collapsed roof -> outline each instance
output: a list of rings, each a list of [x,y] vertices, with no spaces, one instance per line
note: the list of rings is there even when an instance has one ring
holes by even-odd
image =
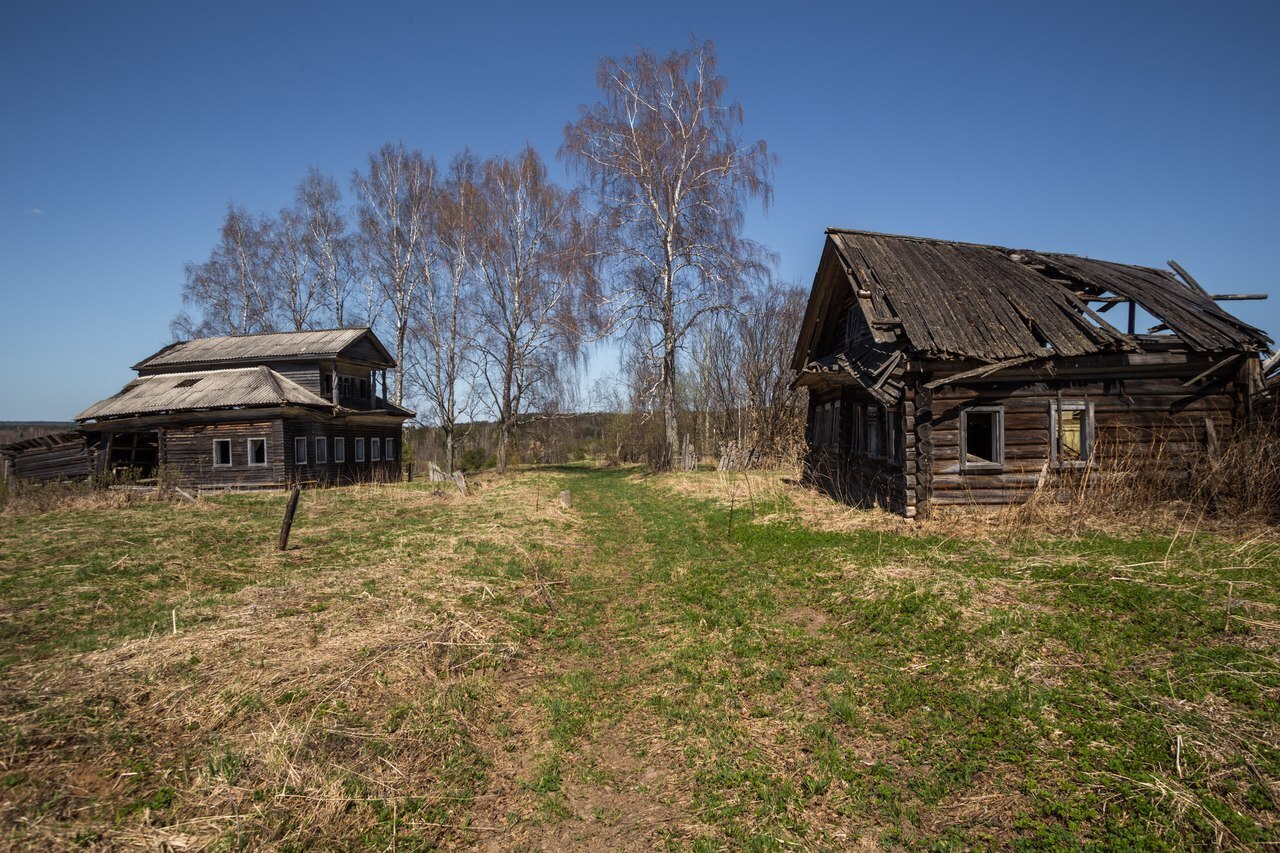
[[[831,228],[793,361],[795,370],[820,367],[811,361],[824,353],[812,352],[832,303],[839,281],[848,282],[877,344],[928,358],[994,363],[1140,349],[1170,338],[1200,352],[1263,351],[1271,341],[1267,335],[1225,311],[1184,272],[1184,280],[1165,270],[1089,259],[1079,256]],[[1102,315],[1109,307],[1128,300],[1157,319],[1170,334],[1158,337],[1119,330]],[[845,275],[823,275],[832,264]]]

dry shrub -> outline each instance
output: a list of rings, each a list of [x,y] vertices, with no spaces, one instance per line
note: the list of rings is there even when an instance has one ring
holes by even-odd
[[[134,488],[116,490],[97,488],[88,483],[54,483],[21,485],[11,492],[0,493],[0,516],[32,515],[53,512],[66,512],[83,510],[112,509],[143,501],[172,499],[163,496],[154,490]]]
[[[1216,447],[1201,448],[1187,435],[1176,433],[1124,437],[1128,440],[1099,444],[1086,468],[1053,471],[1046,466],[1041,481],[1025,502],[994,512],[1002,527],[1046,526],[1051,528],[1182,527],[1191,519],[1198,525],[1240,528],[1270,527],[1280,520],[1280,436],[1269,428],[1256,426],[1236,432]]]

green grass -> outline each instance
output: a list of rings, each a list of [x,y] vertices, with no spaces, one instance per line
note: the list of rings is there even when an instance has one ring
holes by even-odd
[[[713,473],[645,478],[630,470],[565,467],[487,481],[466,501],[422,487],[330,490],[306,495],[289,553],[272,552],[282,496],[231,496],[193,505],[152,503],[0,517],[0,634],[6,648],[0,741],[11,743],[3,821],[12,841],[157,840],[168,823],[224,844],[434,847],[495,842],[508,847],[838,848],[863,843],[915,847],[1257,847],[1280,842],[1280,560],[1273,535],[1247,542],[1158,531],[1133,536],[965,533],[965,525],[867,523],[852,531],[823,530],[821,503],[775,484],[759,495]],[[85,773],[104,780],[96,797],[86,797]],[[575,508],[561,512],[554,496],[572,489]],[[218,725],[205,725],[196,711],[215,707]]]

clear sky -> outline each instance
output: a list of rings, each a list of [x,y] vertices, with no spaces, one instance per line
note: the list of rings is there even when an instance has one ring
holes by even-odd
[[[179,309],[183,262],[206,259],[228,202],[271,213],[285,204],[310,165],[345,180],[384,141],[402,141],[444,161],[465,145],[484,155],[517,150],[527,139],[553,162],[564,124],[596,96],[594,73],[599,56],[684,47],[691,33],[715,40],[731,94],[744,104],[747,136],[765,139],[780,158],[772,210],[751,214],[748,232],[779,254],[778,277],[809,285],[828,225],[1069,252],[1150,265],[1176,259],[1213,292],[1270,291],[1272,300],[1227,306],[1280,337],[1280,281],[1274,260],[1280,216],[1280,4],[1273,2],[869,3],[459,3],[50,3],[6,3],[0,37],[0,358],[6,380],[0,419],[67,419],[132,378],[129,366],[169,341],[169,322]]]

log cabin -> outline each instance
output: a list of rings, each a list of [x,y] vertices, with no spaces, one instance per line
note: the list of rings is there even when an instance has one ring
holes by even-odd
[[[829,229],[792,361],[796,385],[809,389],[805,478],[848,503],[879,506],[908,517],[947,505],[1016,503],[1027,499],[1054,472],[1093,471],[1105,451],[1111,459],[1158,446],[1163,464],[1175,472],[1244,422],[1263,387],[1262,354],[1271,342],[1267,335],[1219,307],[1222,300],[1266,298],[1257,294],[1212,295],[1174,261],[1170,271],[1069,255],[845,229]]]
[[[396,362],[369,327],[243,335],[190,340],[170,344],[132,367],[139,375],[118,393],[89,407],[76,417],[96,474],[128,471],[145,479],[163,469],[167,483],[198,488],[275,487],[296,483],[319,484],[399,479],[402,424],[415,413],[386,400],[386,373]]]

